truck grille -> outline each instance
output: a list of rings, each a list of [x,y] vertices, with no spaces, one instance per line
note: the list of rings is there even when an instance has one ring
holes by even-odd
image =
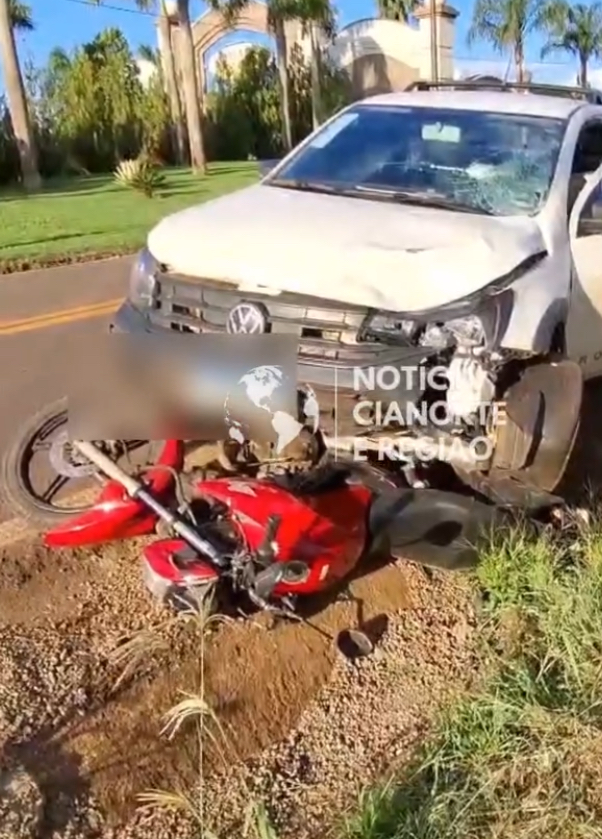
[[[303,295],[284,293],[276,297],[265,294],[241,292],[233,285],[228,286],[208,280],[192,281],[171,275],[164,274],[159,276],[155,306],[150,315],[152,323],[182,332],[225,332],[229,312],[240,302],[261,303],[268,315],[268,331],[273,334],[286,334],[297,336],[300,356],[336,360],[345,357],[352,363],[360,328],[369,310],[365,308],[349,306]]]

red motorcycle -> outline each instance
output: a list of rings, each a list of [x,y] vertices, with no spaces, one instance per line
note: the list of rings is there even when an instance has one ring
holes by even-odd
[[[481,539],[512,517],[512,511],[460,491],[409,487],[401,472],[364,462],[355,462],[325,454],[302,469],[251,477],[235,472],[225,477],[200,477],[185,470],[186,441],[171,438],[162,442],[159,455],[151,458],[151,465],[137,472],[121,461],[124,441],[86,442],[68,440],[66,403],[60,402],[44,410],[22,432],[3,462],[3,483],[13,508],[45,527],[44,544],[54,548],[82,547],[153,534],[159,536],[143,550],[143,575],[149,590],[163,602],[178,607],[193,607],[211,589],[245,605],[301,619],[300,602],[325,591],[344,594],[346,584],[370,557],[401,557],[439,568],[454,569],[475,565]],[[66,511],[53,505],[46,494],[35,493],[29,462],[40,449],[58,479],[98,478],[103,485],[96,499]],[[369,645],[356,634],[355,646],[365,650]]]
[[[159,522],[165,533],[143,550],[144,577],[149,590],[163,602],[174,605],[198,603],[208,589],[225,588],[231,598],[243,598],[258,608],[296,617],[299,600],[329,590],[342,589],[362,561],[373,555],[402,556],[439,567],[456,568],[474,564],[480,538],[509,515],[495,506],[456,493],[402,486],[382,469],[362,463],[328,461],[308,472],[286,473],[259,479],[241,476],[191,480],[188,493],[176,490],[181,479],[183,442],[169,439],[156,465],[141,480],[127,473],[94,443],[74,441],[74,449],[109,479],[93,507],[46,532],[44,542],[53,548],[92,545],[156,532]]]

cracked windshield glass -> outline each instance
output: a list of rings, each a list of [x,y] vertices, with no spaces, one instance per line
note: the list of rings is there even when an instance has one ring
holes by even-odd
[[[348,110],[319,132],[271,181],[275,185],[290,185],[300,189],[320,189],[411,203],[447,206],[451,209],[502,216],[535,214],[545,202],[553,176],[565,126],[562,120],[531,116],[450,109],[386,107],[362,105]]]

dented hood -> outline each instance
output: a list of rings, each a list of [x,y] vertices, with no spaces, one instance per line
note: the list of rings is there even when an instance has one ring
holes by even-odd
[[[353,304],[397,311],[416,311],[441,306],[470,294],[511,271],[526,258],[546,249],[537,221],[526,217],[495,218],[411,205],[289,190],[260,184],[166,217],[151,232],[147,242],[152,255],[170,270],[188,276],[238,284],[244,291],[258,290],[296,292]]]

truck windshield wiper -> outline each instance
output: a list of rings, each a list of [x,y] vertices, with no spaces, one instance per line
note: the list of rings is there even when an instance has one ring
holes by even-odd
[[[297,190],[300,191],[335,195],[356,198],[371,198],[378,200],[419,205],[465,213],[485,215],[495,215],[491,210],[470,204],[457,201],[441,194],[421,191],[411,191],[397,190],[359,185],[344,187],[336,186],[325,183],[284,178],[268,181],[266,185]]]
[[[277,178],[266,182],[266,185],[297,190],[299,191],[339,195],[345,196],[353,194],[354,190],[330,185],[326,183],[307,181],[296,179]]]
[[[489,209],[458,201],[437,193],[422,191],[384,189],[359,185],[354,189],[363,195],[373,197],[381,200],[425,206],[441,209],[447,209],[451,211],[491,216],[495,214]]]

